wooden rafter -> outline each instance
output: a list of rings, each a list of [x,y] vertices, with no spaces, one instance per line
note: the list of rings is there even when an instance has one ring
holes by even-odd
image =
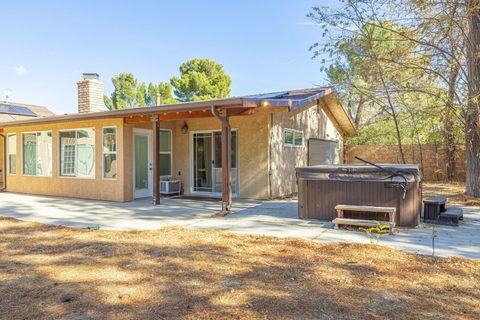
[[[211,117],[215,117],[208,108],[204,110],[191,111],[177,112],[169,112],[161,113],[157,114],[159,121],[163,121],[184,120],[189,119]],[[250,115],[255,112],[255,108],[248,108],[237,106],[238,107],[224,108],[219,111],[226,113],[228,117],[235,116],[239,116]],[[135,115],[135,116],[124,117],[124,122],[128,124],[134,124],[149,123],[152,115]]]

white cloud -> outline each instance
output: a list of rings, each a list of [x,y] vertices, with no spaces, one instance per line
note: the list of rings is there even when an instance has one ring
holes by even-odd
[[[22,65],[14,67],[15,73],[15,74],[19,76],[23,76],[27,74],[28,72],[26,68]]]

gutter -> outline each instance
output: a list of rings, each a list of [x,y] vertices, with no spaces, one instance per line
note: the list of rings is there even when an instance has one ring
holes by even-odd
[[[79,113],[38,118],[26,120],[20,120],[7,122],[0,124],[1,128],[35,124],[45,124],[59,122],[63,122],[69,120],[74,121],[100,119],[111,118],[123,118],[131,116],[144,115],[154,115],[164,113],[182,112],[208,110],[211,108],[212,104],[218,107],[226,108],[239,107],[249,107],[248,101],[245,101],[241,98],[226,98],[228,99],[211,100],[195,102],[187,102],[175,104],[160,105],[153,107],[143,107],[119,110],[109,110],[98,112],[87,113],[77,114]]]

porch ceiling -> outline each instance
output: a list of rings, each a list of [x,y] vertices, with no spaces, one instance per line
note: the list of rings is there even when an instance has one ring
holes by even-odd
[[[211,107],[199,110],[177,111],[165,111],[154,114],[133,115],[125,117],[124,120],[125,123],[133,124],[140,123],[146,123],[150,122],[153,116],[158,116],[158,120],[161,121],[182,120],[195,118],[199,118],[216,117],[212,114]],[[234,105],[230,106],[219,107],[218,110],[219,112],[224,114],[229,117],[233,116],[252,115],[255,111],[255,107],[245,107],[240,105],[236,106]]]

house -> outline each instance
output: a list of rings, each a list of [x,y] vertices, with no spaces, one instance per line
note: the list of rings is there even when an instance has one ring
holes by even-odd
[[[0,124],[0,130],[7,140],[6,161],[15,161],[15,165],[7,165],[6,191],[14,192],[118,201],[130,201],[137,198],[154,196],[155,202],[159,202],[159,180],[168,178],[181,181],[184,194],[192,196],[222,196],[224,207],[228,209],[232,197],[265,199],[288,195],[296,192],[295,167],[320,162],[342,162],[344,137],[355,133],[355,127],[349,114],[342,106],[332,88],[315,88],[203,101],[110,111],[105,111],[103,103],[103,84],[96,74],[84,74],[84,78],[78,82],[78,113],[30,119],[23,119]]]
[[[46,107],[35,105],[6,101],[0,101],[0,124],[5,122],[9,122],[19,120],[31,119],[35,118],[52,116],[55,114]],[[4,159],[4,150],[5,148],[4,139],[0,139],[0,187],[3,188],[4,180],[4,173],[6,170],[6,162]]]

